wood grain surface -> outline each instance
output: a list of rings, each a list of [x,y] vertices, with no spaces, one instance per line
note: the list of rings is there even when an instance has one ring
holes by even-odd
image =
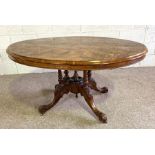
[[[147,49],[145,45],[132,41],[112,38],[96,37],[81,37],[76,36],[74,37],[64,37],[48,38],[28,40],[15,43],[11,45],[7,48],[7,52],[10,58],[14,61],[21,64],[43,68],[59,69],[76,70],[93,70],[111,68],[115,68],[132,64],[144,59],[147,52]]]

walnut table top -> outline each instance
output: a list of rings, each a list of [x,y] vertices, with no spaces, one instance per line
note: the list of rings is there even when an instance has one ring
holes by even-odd
[[[93,70],[109,68],[115,68],[132,64],[143,59],[147,52],[147,48],[143,44],[127,40],[99,37],[57,37],[55,38],[48,38],[28,40],[15,43],[11,45],[7,48],[7,52],[9,56],[13,61],[30,66],[45,68],[57,69],[78,70]]]

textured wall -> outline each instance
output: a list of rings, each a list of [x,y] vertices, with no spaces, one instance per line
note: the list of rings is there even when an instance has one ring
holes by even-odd
[[[39,72],[44,72],[49,70],[43,69],[39,69],[37,68],[24,66],[13,62],[8,58],[5,51],[8,45],[15,42],[23,40],[29,39],[58,36],[74,36],[78,35],[85,36],[98,36],[113,37],[125,39],[129,39],[135,41],[137,41],[143,43],[148,47],[149,51],[147,56],[145,60],[132,66],[135,67],[151,66],[155,66],[155,26],[147,25],[137,25],[139,26],[134,25],[112,26],[113,25],[107,26],[90,26],[82,25],[84,26],[77,25],[79,26],[59,26],[55,25],[49,26],[50,25],[36,26],[32,26],[15,25],[11,26],[0,26],[0,74],[16,74],[20,73]]]

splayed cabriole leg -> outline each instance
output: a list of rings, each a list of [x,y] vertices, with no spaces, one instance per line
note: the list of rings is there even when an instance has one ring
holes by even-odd
[[[83,84],[80,88],[80,92],[83,97],[84,97],[87,103],[91,109],[99,119],[101,122],[106,123],[107,123],[107,118],[105,114],[98,110],[94,103],[93,97],[90,92],[89,82],[89,78],[88,71],[84,71],[83,80]]]
[[[92,89],[101,93],[107,93],[108,92],[108,88],[106,87],[101,87],[103,88],[97,87],[97,83],[96,82],[91,76],[92,74],[90,70],[89,69],[88,73],[89,87]]]
[[[90,88],[87,86],[85,86],[81,88],[80,91],[81,95],[85,98],[85,100],[91,109],[99,119],[101,122],[106,123],[107,123],[107,118],[105,114],[98,110],[94,103],[93,97],[90,92]]]
[[[90,93],[91,89],[93,89],[103,93],[106,93],[108,88],[104,87],[101,89],[97,88],[96,83],[91,77],[91,71],[83,71],[83,77],[80,77],[77,72],[78,71],[74,71],[74,73],[72,77],[69,76],[69,73],[66,69],[64,72],[64,76],[62,75],[62,71],[60,70],[58,70],[58,78],[59,84],[58,84],[55,86],[54,97],[53,101],[49,104],[47,105],[43,105],[39,107],[39,111],[42,115],[43,114],[57,104],[61,97],[63,97],[64,94],[68,94],[70,92],[76,94],[76,98],[79,93],[85,98],[85,100],[91,109],[99,119],[101,122],[105,123],[107,122],[107,118],[105,114],[98,110],[94,103],[92,94]]]
[[[55,105],[57,104],[61,97],[63,97],[63,95],[69,93],[68,88],[67,90],[65,85],[63,85],[59,84],[55,86],[54,98],[52,102],[51,103],[47,105],[43,105],[39,107],[39,111],[42,115],[43,114],[50,109]]]

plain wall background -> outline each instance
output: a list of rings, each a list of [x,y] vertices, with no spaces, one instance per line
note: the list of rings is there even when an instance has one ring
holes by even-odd
[[[7,46],[15,42],[28,39],[42,38],[47,37],[68,36],[93,36],[112,37],[116,38],[127,39],[140,42],[145,44],[147,47],[149,52],[148,53],[146,58],[142,61],[136,64],[129,66],[130,67],[136,67],[155,66],[155,26],[151,25],[106,25],[102,26],[94,25],[67,25],[64,26],[60,25],[39,25],[35,26],[27,25],[12,25],[6,26],[8,25],[4,26],[0,26],[0,73],[1,75],[6,74],[18,74],[25,73],[40,72],[44,72],[49,71],[49,70],[32,67],[28,67],[23,65],[18,64],[12,61],[7,57],[6,50]]]

